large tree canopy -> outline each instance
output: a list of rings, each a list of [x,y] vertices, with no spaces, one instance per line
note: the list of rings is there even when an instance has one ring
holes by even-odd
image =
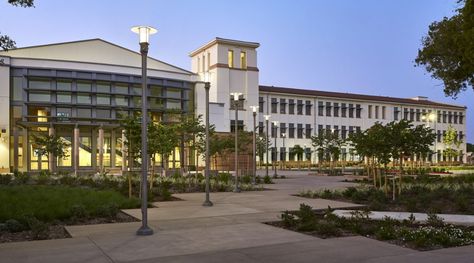
[[[15,48],[15,41],[10,38],[9,36],[5,35],[1,35],[1,31],[0,34],[0,49],[4,50],[4,51]],[[34,0],[8,0],[8,3],[14,6],[21,7],[34,7]]]
[[[445,17],[440,21],[433,22],[429,27],[428,34],[422,40],[422,48],[418,50],[418,55],[415,61],[417,66],[424,66],[433,78],[443,81],[445,94],[454,98],[462,91],[464,91],[470,87],[474,89],[474,0],[459,0],[458,3],[463,6],[458,8],[455,15],[449,18]]]

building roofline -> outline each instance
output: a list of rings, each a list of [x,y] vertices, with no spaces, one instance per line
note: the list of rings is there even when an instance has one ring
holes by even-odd
[[[261,45],[259,43],[255,42],[242,41],[238,40],[228,39],[216,37],[214,39],[200,47],[189,53],[190,58],[203,50],[204,50],[216,44],[225,44],[237,46],[248,47],[253,48],[257,48]]]
[[[30,46],[16,48],[5,51],[0,51],[0,55],[4,54],[7,55],[9,51],[22,50],[20,49],[37,48],[51,46],[55,46],[60,45],[78,43],[96,41],[100,41],[114,46],[124,50],[128,52],[131,52],[141,56],[141,54],[140,53],[116,44],[105,40],[100,38],[90,38],[92,39],[88,39],[72,41],[60,42],[47,44]],[[149,56],[148,57],[148,58],[157,62],[162,63],[166,65],[186,72],[186,73],[194,75],[195,73],[168,63]],[[14,55],[13,58],[15,58]]]
[[[429,106],[446,107],[465,110],[468,107],[464,106],[436,102],[428,100],[419,100],[407,98],[402,98],[383,96],[369,95],[352,93],[348,93],[325,91],[317,90],[301,89],[282,87],[269,86],[263,85],[259,85],[259,92],[280,93],[296,95],[306,95],[318,97],[327,97],[343,99],[365,100],[396,103],[409,104]]]

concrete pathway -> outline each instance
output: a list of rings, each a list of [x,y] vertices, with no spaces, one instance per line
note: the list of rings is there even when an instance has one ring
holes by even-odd
[[[290,172],[287,179],[279,179],[276,184],[267,186],[273,190],[259,192],[227,193],[211,193],[211,200],[216,204],[212,207],[201,207],[205,194],[185,194],[175,195],[185,201],[162,202],[156,203],[157,207],[149,210],[149,224],[155,231],[155,235],[144,237],[136,237],[135,233],[141,222],[79,226],[71,226],[67,228],[74,238],[68,239],[0,244],[0,262],[174,262],[407,262],[471,262],[474,255],[474,246],[438,250],[430,252],[421,252],[358,236],[341,238],[322,239],[266,225],[261,223],[277,220],[282,211],[298,209],[301,202],[317,208],[327,208],[328,205],[334,208],[350,207],[354,204],[318,199],[309,199],[292,196],[302,190],[333,189],[346,187],[352,184],[340,182],[342,177],[329,177],[307,176],[305,172]],[[139,218],[141,212],[137,209],[124,211]]]

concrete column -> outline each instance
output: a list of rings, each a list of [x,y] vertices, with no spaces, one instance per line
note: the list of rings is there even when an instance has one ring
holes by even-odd
[[[79,141],[80,133],[79,128],[77,124],[74,129],[73,148],[73,159],[74,171],[75,175],[77,175],[79,167],[79,147],[80,139]]]
[[[121,150],[122,158],[122,173],[123,175],[126,170],[127,167],[127,151],[125,143],[126,139],[125,129],[121,131],[122,146]]]
[[[55,163],[54,161],[55,157],[54,155],[50,153],[48,157],[49,169],[51,172],[55,171]],[[48,130],[48,135],[50,136],[54,136],[55,134],[55,130],[53,126],[51,124]]]
[[[98,153],[99,157],[98,160],[99,172],[103,172],[104,170],[104,164],[103,160],[104,156],[104,133],[103,126],[100,126],[99,130],[98,131]]]
[[[14,139],[13,152],[13,169],[11,172],[16,169],[20,170],[19,169],[19,148],[19,140],[18,127],[15,125],[13,128],[13,135]]]

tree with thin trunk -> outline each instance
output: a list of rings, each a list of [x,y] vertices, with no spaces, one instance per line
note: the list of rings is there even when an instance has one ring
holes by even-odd
[[[447,130],[445,134],[443,136],[442,141],[446,148],[445,149],[443,153],[444,155],[448,160],[448,164],[451,165],[452,163],[452,159],[457,157],[461,154],[459,149],[461,144],[462,144],[462,140],[458,139],[458,133],[456,129],[453,126],[449,125]]]
[[[59,136],[55,135],[42,135],[38,136],[34,135],[33,140],[38,156],[45,156],[49,158],[53,158],[52,162],[53,166],[48,168],[52,172],[54,172],[56,167],[56,158],[64,158],[68,156],[67,153],[66,148],[71,145],[68,143]]]

